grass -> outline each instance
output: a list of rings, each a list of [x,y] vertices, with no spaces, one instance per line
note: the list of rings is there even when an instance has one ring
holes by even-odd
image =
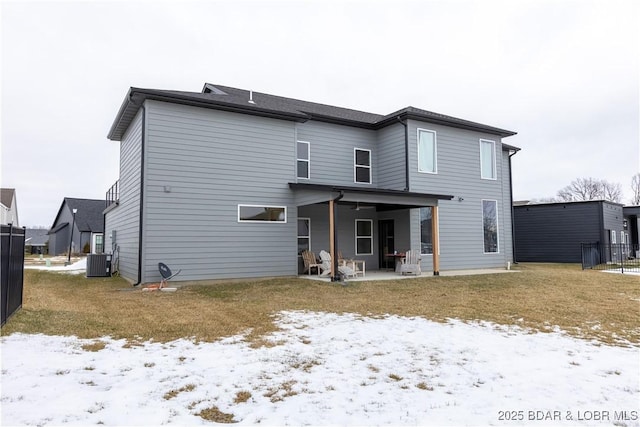
[[[249,338],[257,345],[270,345],[261,337],[275,329],[272,315],[282,310],[306,310],[342,313],[349,312],[375,316],[387,315],[419,316],[437,321],[455,318],[467,321],[484,320],[503,325],[516,325],[545,332],[556,326],[572,335],[611,344],[624,340],[640,345],[640,282],[637,276],[609,274],[595,271],[583,271],[577,265],[537,264],[519,264],[520,273],[433,278],[427,275],[413,280],[352,282],[346,287],[328,283],[295,278],[256,280],[184,287],[173,293],[150,293],[132,289],[128,283],[118,278],[91,278],[26,269],[23,307],[2,329],[3,335],[15,332],[78,336],[93,339],[105,336],[128,339],[132,345],[146,340],[165,341],[186,337],[204,341],[210,341],[252,330]]]

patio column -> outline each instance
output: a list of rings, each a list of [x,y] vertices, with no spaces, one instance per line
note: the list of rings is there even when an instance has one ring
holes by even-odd
[[[335,202],[332,198],[329,202],[329,223],[330,245],[330,253],[332,262],[331,263],[331,281],[335,276],[335,264],[334,262],[336,254],[335,253],[335,229],[334,206]]]
[[[435,276],[439,276],[439,245],[438,222],[438,206],[432,206],[432,237],[433,275]]]

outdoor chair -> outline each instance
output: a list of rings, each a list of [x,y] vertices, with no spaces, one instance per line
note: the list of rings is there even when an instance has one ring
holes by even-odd
[[[322,272],[322,276],[330,275],[331,271],[332,259],[330,254],[323,250],[320,253],[320,258],[322,262],[321,266]],[[352,268],[345,265],[338,265],[338,272],[342,275],[347,278],[352,277],[356,277],[356,272]]]
[[[318,275],[320,275],[320,269],[322,264],[319,264],[314,253],[308,250],[304,250],[301,254],[303,261],[304,265],[304,269],[303,273],[307,273],[311,275],[313,269],[315,268]]]
[[[421,275],[421,267],[420,260],[421,262],[420,252],[413,250],[407,250],[400,266],[400,273],[403,275],[411,273],[417,275]]]
[[[349,258],[344,258],[341,250],[338,250],[338,264],[341,266],[346,266],[351,268],[354,272],[356,276],[361,274],[364,278],[365,272],[365,260],[360,260]]]

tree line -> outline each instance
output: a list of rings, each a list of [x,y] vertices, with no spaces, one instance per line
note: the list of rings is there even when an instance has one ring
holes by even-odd
[[[560,189],[555,196],[538,200],[544,202],[569,202],[576,201],[605,200],[617,203],[622,203],[622,188],[620,184],[610,182],[604,179],[588,178],[577,178],[568,185]],[[640,205],[640,172],[632,177],[631,182],[632,196],[629,201],[631,205]]]

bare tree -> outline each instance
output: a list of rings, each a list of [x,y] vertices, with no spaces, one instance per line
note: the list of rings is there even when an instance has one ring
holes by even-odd
[[[622,192],[620,184],[616,183],[611,183],[605,180],[600,180],[592,178],[578,178],[569,185],[558,191],[557,196],[560,201],[577,201],[600,200],[607,200],[613,202],[619,203],[622,196]]]
[[[631,184],[632,193],[631,204],[635,206],[636,205],[640,205],[640,173],[637,173],[632,177]]]

